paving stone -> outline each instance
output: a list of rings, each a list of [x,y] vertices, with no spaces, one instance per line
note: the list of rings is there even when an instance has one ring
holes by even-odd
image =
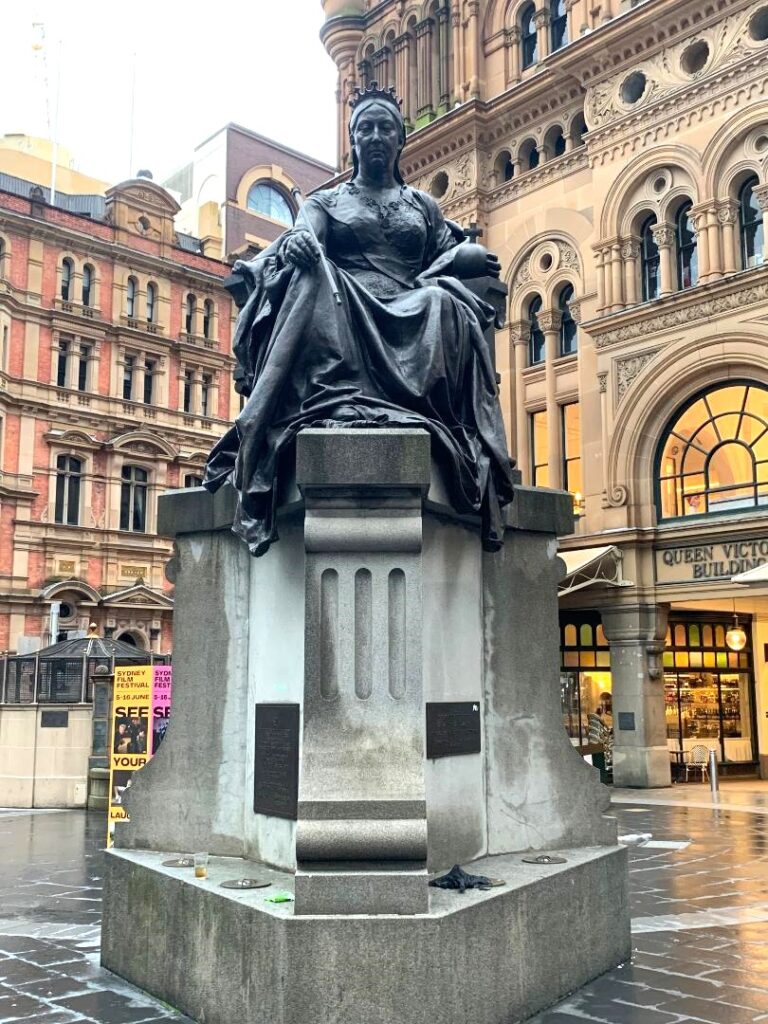
[[[704,1000],[686,996],[687,997],[671,1000],[660,1005],[662,1009],[670,1013],[686,1014],[688,1019],[705,1022],[709,1024],[751,1024],[759,1018],[762,1014],[744,1007],[729,1005],[721,1002]]]
[[[43,980],[18,986],[20,991],[31,996],[48,999],[53,999],[68,995],[74,995],[88,991],[88,986],[81,982],[64,975],[51,975]]]
[[[147,1004],[146,994],[141,997],[143,1005],[138,1005],[125,996],[114,992],[100,991],[72,997],[65,997],[54,1001],[57,1006],[64,1007],[107,1024],[137,1024],[150,1018],[157,1010]]]
[[[42,1002],[29,996],[18,994],[14,996],[0,1000],[0,1024],[11,1021],[35,1019],[40,1019],[47,1008]]]

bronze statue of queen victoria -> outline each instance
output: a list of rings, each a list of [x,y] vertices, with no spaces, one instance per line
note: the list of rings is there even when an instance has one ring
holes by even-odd
[[[237,322],[234,350],[245,371],[247,401],[235,424],[211,451],[204,485],[213,491],[229,480],[240,496],[233,528],[259,556],[277,539],[275,507],[278,466],[303,426],[421,427],[431,432],[433,457],[440,467],[455,510],[481,516],[484,548],[495,551],[503,541],[501,508],[512,499],[512,463],[508,455],[494,371],[482,331],[493,321],[493,310],[463,285],[460,279],[501,272],[496,257],[464,239],[462,230],[446,221],[432,196],[405,185],[397,162],[405,141],[404,122],[393,90],[379,90],[374,83],[354,98],[349,128],[354,156],[351,180],[311,196],[302,207],[294,226],[254,260],[235,265],[245,277],[250,294]]]

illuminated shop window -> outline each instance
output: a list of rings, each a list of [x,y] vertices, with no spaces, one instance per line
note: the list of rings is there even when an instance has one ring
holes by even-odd
[[[747,511],[768,507],[768,388],[751,384],[728,384],[710,390],[698,396],[679,413],[667,431],[659,451],[657,467],[658,511],[661,519]]]

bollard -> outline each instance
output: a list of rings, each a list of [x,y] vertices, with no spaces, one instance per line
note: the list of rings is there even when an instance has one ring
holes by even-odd
[[[715,749],[710,748],[709,753],[709,763],[708,768],[711,793],[715,797],[718,793],[718,778],[717,753]]]

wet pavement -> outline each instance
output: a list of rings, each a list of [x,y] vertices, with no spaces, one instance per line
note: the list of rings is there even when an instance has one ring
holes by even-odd
[[[653,835],[650,843],[630,846],[633,935],[633,960],[595,981],[550,1010],[532,1019],[528,1024],[749,1024],[768,1021],[768,785],[724,785],[718,805],[713,807],[706,786],[688,785],[657,792],[615,791],[614,810],[622,836]],[[195,1023],[99,967],[101,872],[105,825],[102,815],[71,811],[0,811],[0,849],[5,869],[0,884],[0,1022],[122,1024]]]

